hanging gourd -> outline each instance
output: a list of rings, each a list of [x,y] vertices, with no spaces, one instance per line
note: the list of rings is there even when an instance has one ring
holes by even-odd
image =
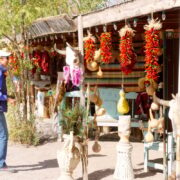
[[[145,33],[145,65],[146,79],[150,80],[154,80],[157,81],[158,77],[159,68],[160,66],[158,62],[158,57],[160,53],[161,50],[160,45],[160,29],[162,28],[162,24],[157,19],[153,19],[153,18],[149,21],[148,25],[145,25],[144,28],[146,30]]]
[[[149,112],[150,116],[149,125],[150,128],[157,128],[158,126],[158,120],[153,117],[152,109],[150,107]]]
[[[119,93],[120,97],[120,98],[117,105],[117,110],[119,114],[124,114],[128,113],[130,109],[129,106],[127,99],[126,99],[124,90],[122,88],[122,91],[121,89]]]
[[[152,130],[148,130],[147,134],[145,136],[145,142],[149,143],[154,141],[154,137],[151,131]]]
[[[100,79],[101,78],[103,77],[103,73],[101,67],[99,65],[99,71],[98,69],[97,75]]]
[[[119,47],[120,51],[120,57],[119,59],[121,67],[121,71],[126,74],[127,74],[131,73],[136,61],[137,57],[136,53],[134,51],[133,44],[132,40],[134,35],[134,30],[130,27],[127,25],[125,25],[121,30],[120,28],[119,34],[121,38],[120,39],[120,43]]]
[[[101,59],[102,63],[109,64],[112,60],[112,44],[111,33],[109,32],[104,32],[106,33],[102,33],[100,37],[100,43]]]

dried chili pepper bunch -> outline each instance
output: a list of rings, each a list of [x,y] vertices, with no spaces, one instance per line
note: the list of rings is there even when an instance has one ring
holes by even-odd
[[[119,47],[120,51],[120,62],[122,73],[123,71],[126,75],[127,74],[131,73],[136,61],[137,57],[136,53],[134,52],[133,43],[134,30],[130,27],[127,25],[126,25],[121,29],[120,29],[119,33],[121,38],[120,39],[120,43]]]
[[[95,38],[91,35],[93,34],[88,33],[88,36],[85,38],[84,39],[85,56],[86,63],[94,61],[95,49],[96,51],[95,44]]]
[[[148,24],[144,26],[145,32],[145,63],[146,79],[153,80],[157,81],[158,77],[158,71],[160,66],[158,62],[158,57],[160,53],[161,50],[160,45],[160,29],[162,28],[162,24],[156,19],[151,19]]]
[[[101,61],[106,64],[109,64],[112,60],[112,42],[111,33],[109,32],[104,32],[106,33],[102,33],[100,37],[100,41],[101,57]]]

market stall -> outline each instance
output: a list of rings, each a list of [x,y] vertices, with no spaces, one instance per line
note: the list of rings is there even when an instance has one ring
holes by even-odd
[[[170,126],[170,122],[165,116],[165,121],[161,122],[152,116],[149,117],[149,109],[157,112],[157,116],[161,119],[158,106],[151,106],[152,100],[152,96],[156,90],[159,96],[166,99],[170,98],[170,93],[178,93],[178,65],[179,59],[178,55],[179,49],[179,10],[180,1],[167,0],[163,2],[155,0],[152,8],[152,1],[137,0],[128,2],[124,4],[118,4],[111,7],[79,16],[72,21],[76,24],[74,29],[68,33],[63,31],[59,34],[57,30],[50,29],[51,32],[44,35],[43,33],[33,37],[29,41],[34,45],[41,44],[41,42],[46,42],[47,38],[49,39],[47,44],[51,43],[52,48],[56,42],[57,46],[55,49],[59,54],[63,55],[66,42],[70,43],[74,52],[76,51],[77,44],[81,53],[81,58],[84,54],[84,58],[77,62],[70,62],[66,56],[66,67],[63,63],[64,79],[67,84],[73,83],[73,88],[69,91],[78,90],[78,96],[82,101],[82,105],[85,98],[82,92],[85,92],[88,84],[90,85],[90,90],[93,95],[89,97],[91,102],[95,105],[95,117],[98,126],[98,111],[101,111],[100,116],[106,124],[107,120],[107,116],[111,116],[112,109],[116,110],[115,114],[117,115],[117,111],[121,114],[132,114],[132,109],[139,109],[134,102],[130,108],[125,97],[125,93],[132,93],[144,96],[143,92],[145,93],[146,103],[144,103],[147,112],[143,114],[140,107],[140,113],[135,111],[131,118],[138,120],[146,120],[151,119],[148,124],[148,135],[145,139],[148,143],[154,140],[152,133],[154,130],[163,134],[163,166],[161,166],[165,175],[167,171],[166,162],[169,157],[166,147],[167,142],[165,134],[166,130],[173,130]],[[110,103],[114,98],[110,98],[116,92],[123,88],[123,90],[120,94],[120,101],[116,100],[116,102]],[[80,78],[82,75],[80,68],[74,73],[75,66],[80,66],[84,72],[84,82],[80,84]],[[112,88],[109,98],[103,96],[103,90],[107,91]],[[117,122],[118,118],[110,118],[110,123]],[[169,176],[173,170],[169,167]],[[50,75],[52,79],[54,70]],[[140,78],[142,83],[138,83]],[[134,115],[143,115],[144,117]],[[59,68],[59,65],[54,66]],[[80,56],[75,55],[76,58]],[[157,167],[155,164],[153,167]]]

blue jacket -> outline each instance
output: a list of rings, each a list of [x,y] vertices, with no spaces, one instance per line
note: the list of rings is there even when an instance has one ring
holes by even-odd
[[[0,112],[7,112],[7,90],[6,81],[6,77],[5,73],[7,70],[6,68],[1,65],[0,66]]]

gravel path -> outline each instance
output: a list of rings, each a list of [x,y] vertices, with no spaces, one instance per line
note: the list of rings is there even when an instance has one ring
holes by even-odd
[[[20,145],[12,145],[14,144],[9,145],[7,163],[18,170],[18,173],[13,174],[2,172],[0,172],[0,180],[57,180],[60,174],[60,170],[59,170],[56,158],[56,151],[62,147],[62,143],[58,142],[52,142],[54,143],[49,143],[36,147],[30,147],[28,148],[24,146]],[[117,142],[99,142],[102,146],[102,151],[98,154],[94,154],[91,150],[92,145],[93,141],[89,141],[89,164],[88,168],[89,174],[89,180],[113,180],[113,174],[116,161],[116,146]],[[132,156],[134,171],[136,179],[153,180],[163,180],[163,175],[161,171],[157,171],[153,170],[147,173],[143,173],[143,143],[133,143],[133,151]],[[81,166],[80,164],[74,172],[74,178],[77,180],[82,180],[81,175]],[[154,159],[162,157],[161,153],[152,151],[150,155],[151,158]]]

